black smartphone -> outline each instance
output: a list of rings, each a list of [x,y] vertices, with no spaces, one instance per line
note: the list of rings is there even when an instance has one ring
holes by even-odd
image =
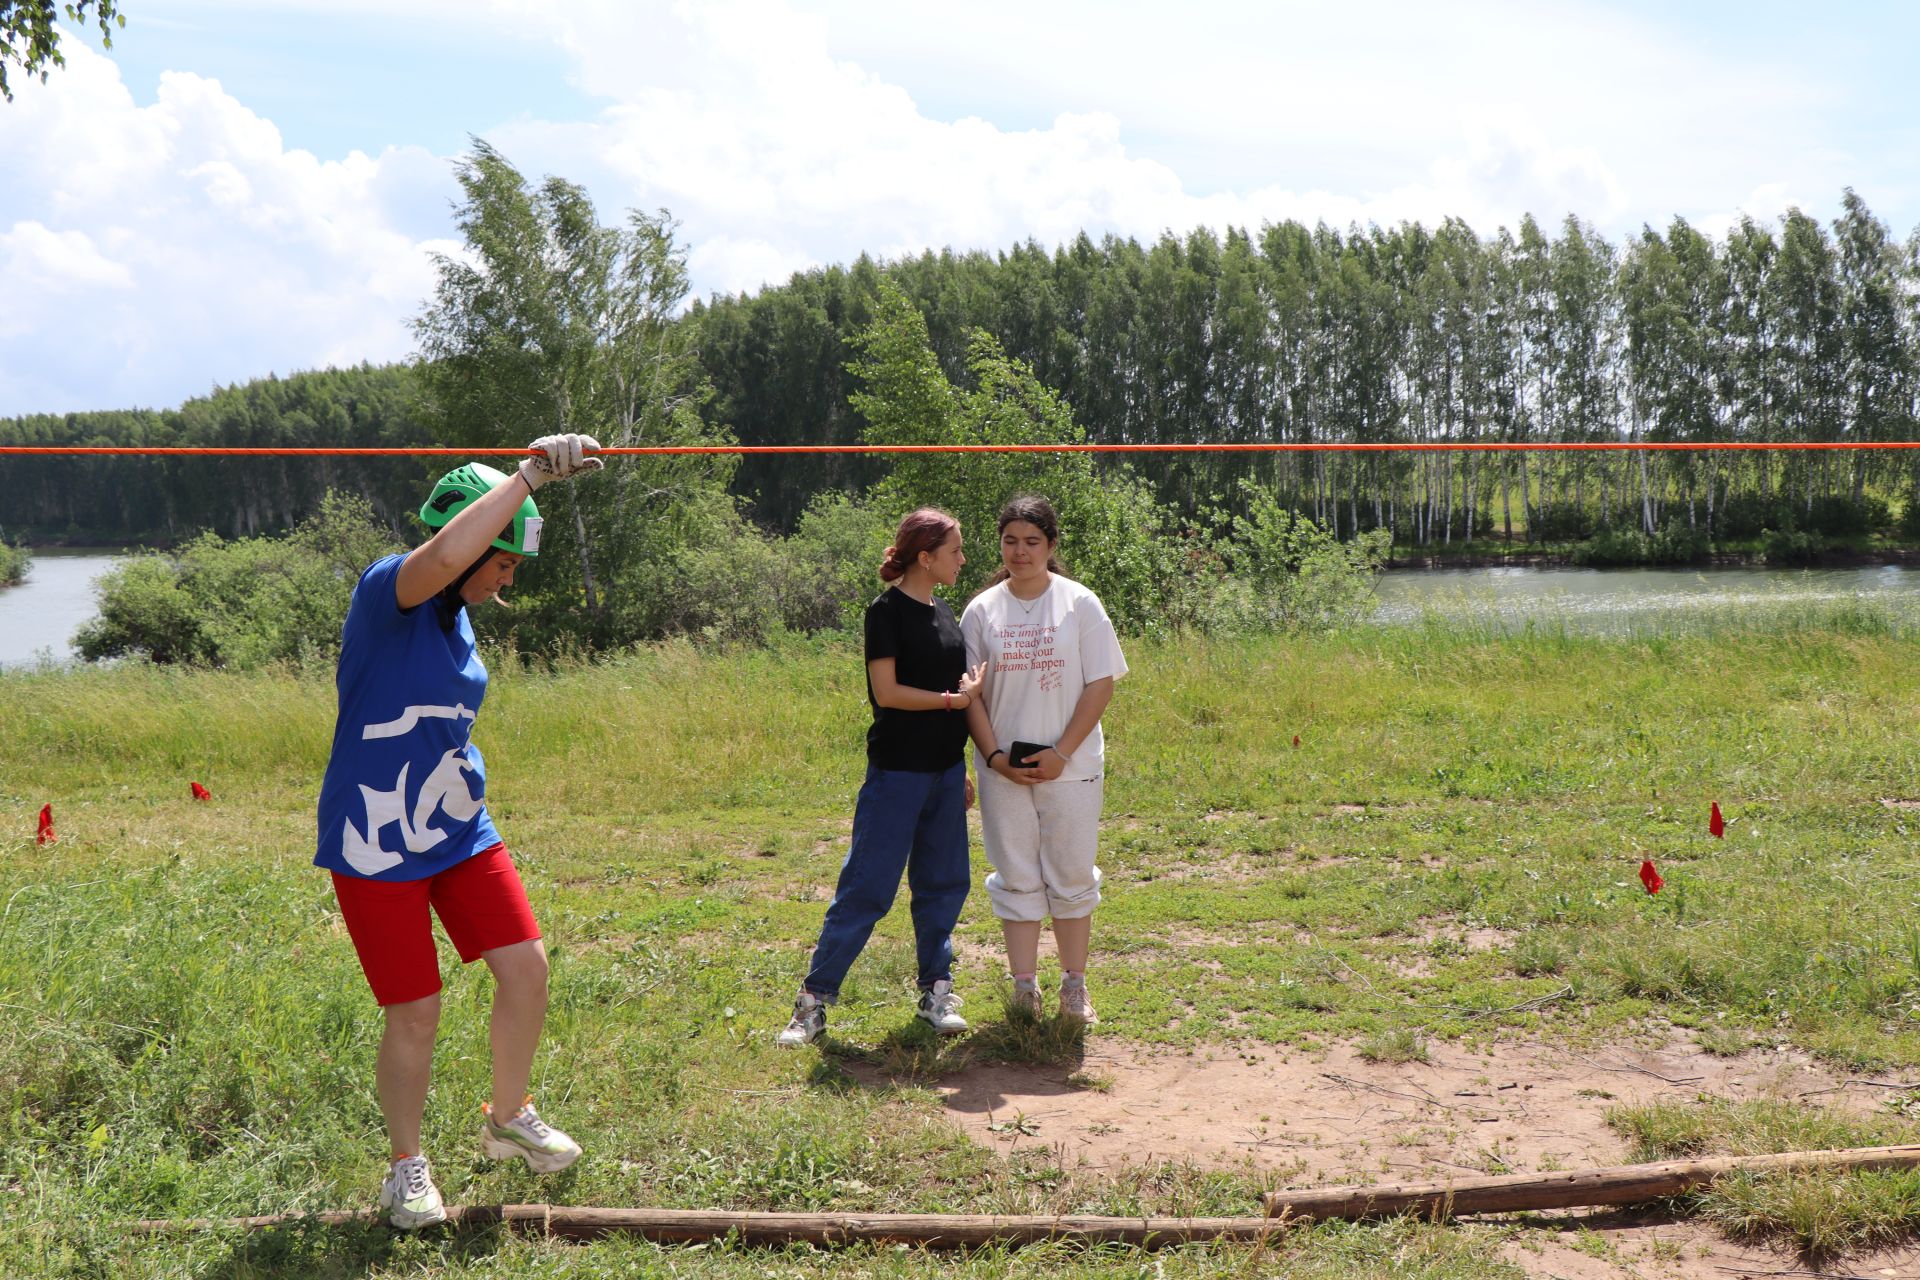
[[[1014,741],[1008,749],[1009,764],[1015,768],[1030,767],[1034,762],[1032,757],[1043,751],[1050,749],[1050,744],[1037,744],[1028,742]]]

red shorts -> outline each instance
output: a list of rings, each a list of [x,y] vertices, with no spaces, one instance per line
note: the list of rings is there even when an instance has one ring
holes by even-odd
[[[438,993],[442,985],[429,908],[437,915],[463,963],[470,963],[487,951],[541,937],[516,868],[504,844],[497,844],[431,877],[407,881],[379,881],[333,873],[333,884],[344,921],[377,1002],[384,1006],[419,1000]]]

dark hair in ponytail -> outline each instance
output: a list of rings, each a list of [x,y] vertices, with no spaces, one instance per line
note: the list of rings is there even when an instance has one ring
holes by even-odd
[[[1035,495],[1017,495],[1003,506],[997,518],[997,531],[1003,534],[1010,523],[1025,522],[1037,527],[1049,541],[1047,568],[1051,573],[1064,577],[1070,577],[1053,552],[1060,540],[1058,516],[1046,497]],[[983,591],[1008,579],[1010,575],[1003,561],[983,586]]]
[[[946,543],[959,528],[958,521],[948,513],[932,507],[922,507],[904,517],[897,529],[893,545],[888,547],[879,570],[879,577],[886,582],[893,582],[903,577],[909,568],[916,564],[921,553],[936,551]]]

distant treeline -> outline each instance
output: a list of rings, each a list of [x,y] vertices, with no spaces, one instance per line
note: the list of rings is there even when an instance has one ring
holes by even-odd
[[[1488,239],[1459,221],[1339,232],[1290,222],[1220,238],[1205,229],[1153,242],[1082,236],[1052,253],[1040,246],[811,270],[782,287],[694,307],[703,361],[718,393],[712,411],[746,443],[853,441],[847,339],[869,319],[875,280],[885,274],[919,304],[945,369],[961,375],[969,329],[985,329],[1069,403],[1091,438],[1102,442],[1770,440],[1909,439],[1920,411],[1920,237],[1903,246],[1851,190],[1831,227],[1792,209],[1777,228],[1746,219],[1718,241],[1680,220],[1615,245],[1572,217],[1551,237],[1530,218]],[[1569,460],[1401,455],[1341,458],[1156,457],[1144,467],[1166,499],[1188,508],[1252,475],[1342,534],[1389,525],[1402,543],[1429,544],[1483,532],[1575,538],[1621,523],[1651,533],[1675,521],[1720,535],[1730,499],[1740,526],[1819,523],[1822,512],[1845,508],[1843,524],[1873,517],[1868,486],[1906,495],[1913,466],[1904,456],[1576,456]],[[809,497],[788,462],[741,469],[763,520],[790,522]],[[873,464],[847,461],[815,483],[858,484]]]
[[[969,332],[984,329],[1066,402],[1090,439],[1110,442],[1755,440],[1827,441],[1911,439],[1920,416],[1920,235],[1903,245],[1851,190],[1830,226],[1792,209],[1777,226],[1746,219],[1718,240],[1680,220],[1614,244],[1571,217],[1551,236],[1531,219],[1486,238],[1459,222],[1339,231],[1291,222],[1218,236],[1205,229],[1152,242],[1082,236],[1052,252],[1031,242],[999,253],[942,254],[813,270],[757,294],[698,302],[680,319],[715,393],[702,415],[746,444],[859,442],[851,339],[874,319],[879,281],[889,278],[919,307],[943,371],[965,383]],[[1340,533],[1390,527],[1399,543],[1430,546],[1478,536],[1562,540],[1683,530],[1687,544],[1772,530],[1850,533],[1881,524],[1912,491],[1916,462],[1905,455],[1391,455],[1292,457],[1165,456],[1137,468],[1177,510],[1243,505],[1247,478]],[[232,536],[293,526],[330,487],[361,491],[396,529],[432,465],[339,462],[99,463],[0,461],[14,536],[180,537],[204,527]],[[0,420],[0,443],[411,444],[430,438],[407,370],[364,368],[255,382],[166,410]],[[821,491],[863,492],[889,469],[883,460],[745,463],[732,481],[763,525],[789,531]]]
[[[432,459],[125,459],[100,457],[75,459],[0,458],[0,483],[9,495],[5,527],[12,538],[117,543],[182,541],[205,529],[230,537],[289,530],[317,511],[324,495],[335,488],[364,494],[380,517],[400,533],[433,467]],[[177,409],[112,411],[0,419],[0,444],[193,446],[202,447],[406,446],[436,443],[421,418],[416,378],[407,366],[364,367],[265,378],[189,400]]]

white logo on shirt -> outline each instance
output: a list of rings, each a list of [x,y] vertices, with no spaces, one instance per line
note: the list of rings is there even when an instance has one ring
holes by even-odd
[[[473,767],[462,746],[447,750],[423,785],[410,816],[405,803],[410,762],[402,765],[392,790],[382,791],[360,784],[366,815],[365,833],[356,829],[350,818],[343,822],[342,856],[349,866],[362,875],[374,876],[399,864],[404,856],[381,846],[381,831],[389,825],[397,825],[406,850],[415,854],[429,851],[446,839],[448,833],[432,824],[437,809],[456,822],[469,821],[480,812],[483,802],[472,795],[465,776]],[[397,720],[363,727],[363,740],[401,736],[411,731],[422,718],[473,719],[474,712],[461,706],[409,706]]]
[[[453,706],[417,705],[406,707],[401,716],[391,721],[363,726],[362,740],[370,740],[401,736],[412,731],[422,718],[466,719],[473,720],[476,715],[476,711],[465,708],[462,703]]]

